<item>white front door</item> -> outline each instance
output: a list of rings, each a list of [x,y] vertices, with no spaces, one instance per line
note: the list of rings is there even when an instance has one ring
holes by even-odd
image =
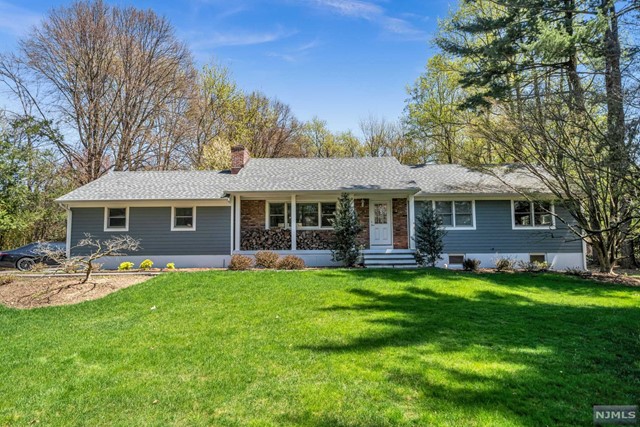
[[[392,220],[391,201],[370,201],[370,240],[371,246],[386,246],[391,245],[392,241],[391,228]]]

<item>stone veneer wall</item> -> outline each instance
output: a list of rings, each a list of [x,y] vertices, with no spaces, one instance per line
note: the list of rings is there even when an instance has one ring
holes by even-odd
[[[357,215],[359,220],[362,227],[362,231],[358,237],[358,242],[364,249],[368,249],[370,246],[370,240],[369,211],[369,199],[354,199],[354,204]]]
[[[395,198],[392,200],[393,222],[393,249],[408,249],[408,200],[405,198]]]

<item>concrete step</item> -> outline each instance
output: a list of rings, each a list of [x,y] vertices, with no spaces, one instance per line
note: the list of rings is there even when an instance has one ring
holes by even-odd
[[[415,259],[414,255],[412,254],[365,254],[364,257],[365,259],[369,259],[373,260],[378,259],[388,259],[386,260],[395,259],[411,259],[411,260]]]
[[[411,249],[394,249],[385,248],[381,249],[367,249],[363,251],[363,254],[413,254],[415,251]]]
[[[368,250],[363,253],[363,258],[365,267],[374,268],[413,268],[417,267],[414,256],[414,252],[411,250],[402,250],[385,249],[381,250]]]
[[[418,268],[417,264],[408,265],[410,264],[405,265],[391,264],[383,264],[377,265],[379,264],[375,264],[371,265],[365,265],[365,268],[398,268],[405,269],[414,268]]]

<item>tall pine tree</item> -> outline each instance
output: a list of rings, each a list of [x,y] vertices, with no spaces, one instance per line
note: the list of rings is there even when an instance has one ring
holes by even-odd
[[[362,230],[362,226],[359,221],[353,203],[352,197],[346,193],[342,193],[338,201],[333,227],[335,232],[335,237],[332,250],[333,260],[341,262],[348,267],[353,267],[358,261],[360,254],[360,248],[357,241],[357,236]]]
[[[436,214],[430,206],[427,204],[417,217],[415,225],[415,244],[416,250],[415,254],[416,262],[422,266],[426,265],[434,267],[438,261],[442,259],[442,254],[444,247],[443,239],[446,234],[446,230],[442,227],[442,218]]]

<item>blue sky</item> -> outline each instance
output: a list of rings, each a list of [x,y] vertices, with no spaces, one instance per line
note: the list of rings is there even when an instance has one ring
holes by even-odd
[[[239,85],[246,90],[259,90],[290,105],[300,119],[307,120],[315,115],[327,121],[332,130],[357,129],[359,120],[370,115],[394,119],[400,117],[407,94],[405,88],[417,78],[434,49],[430,42],[439,18],[444,18],[455,0],[401,0],[165,0],[107,1],[112,4],[150,8],[171,20],[179,37],[189,45],[199,66],[214,61],[228,66]],[[0,51],[15,49],[17,38],[26,34],[31,26],[37,24],[49,8],[65,4],[69,1],[0,0]]]

